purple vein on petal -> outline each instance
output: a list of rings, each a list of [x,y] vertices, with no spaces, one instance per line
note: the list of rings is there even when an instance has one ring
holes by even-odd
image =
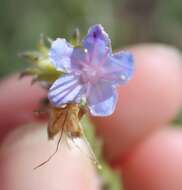
[[[100,64],[101,66],[105,64],[108,58],[108,56],[110,51],[108,47],[106,50],[106,51],[103,56],[100,62]]]
[[[85,89],[86,88],[82,87],[79,92],[75,97],[74,100],[76,103],[80,103],[82,96],[84,93]]]
[[[68,80],[59,84],[54,86],[50,88],[51,91],[56,90],[56,89],[68,84],[69,83],[75,80],[74,76],[70,76],[72,77]],[[64,76],[63,75],[63,77],[64,77]],[[60,77],[60,79],[61,79],[61,78]],[[58,78],[58,80],[59,80],[59,79]]]
[[[57,100],[56,100],[55,104],[58,105],[65,103],[67,103],[73,101],[77,94],[73,94],[75,93],[79,93],[80,89],[81,91],[81,86],[80,85],[76,85],[74,86],[67,91],[69,92],[66,93],[61,97]],[[68,100],[64,102],[63,103],[64,98],[67,98]],[[69,98],[69,94],[72,94],[73,97],[70,97],[70,100]]]
[[[57,87],[57,92],[52,95],[48,96],[52,99],[59,95],[59,94],[64,92],[68,90],[74,86],[78,84],[78,81],[74,81],[71,83],[66,82],[68,83],[66,84],[70,84],[66,86],[68,87],[64,86],[66,88],[61,89],[63,90],[58,90],[58,89]],[[50,90],[50,92],[53,92],[53,90]]]

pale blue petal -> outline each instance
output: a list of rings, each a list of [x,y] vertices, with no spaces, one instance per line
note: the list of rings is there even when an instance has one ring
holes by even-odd
[[[103,57],[105,57],[109,54],[110,54],[112,50],[111,49],[111,42],[108,35],[104,30],[104,28],[100,25],[93,25],[89,30],[87,35],[83,41],[83,47],[87,49],[88,50],[89,58],[90,63],[93,63],[98,64],[101,60],[102,62]]]
[[[125,51],[116,53],[109,57],[105,64],[103,66],[104,70],[103,74],[102,79],[107,80],[107,81],[112,83],[113,84],[121,84],[125,83],[132,78],[134,70],[134,63],[132,54],[128,52],[123,52]]]
[[[73,75],[69,74],[65,74],[65,75],[56,80],[53,84],[49,90],[48,97],[50,101],[54,106],[58,107],[64,104],[72,102],[75,103],[79,103],[78,100],[81,101],[81,98],[80,98],[83,94],[84,92],[83,87],[79,82],[78,78]]]
[[[115,88],[114,88],[108,83],[101,81],[96,84],[90,86],[89,92],[87,96],[88,102],[88,106],[90,110],[90,113],[95,116],[106,116],[111,115],[114,111],[116,103],[117,96]]]
[[[83,44],[86,49],[89,49],[93,47],[94,45],[95,47],[95,43],[99,41],[102,41],[105,46],[110,47],[111,45],[111,40],[109,38],[108,34],[107,34],[102,26],[103,25],[98,24],[97,25],[93,25],[93,26],[89,28],[87,36],[84,39]]]
[[[49,52],[49,56],[52,63],[55,67],[57,70],[65,72],[71,72],[71,61],[70,57],[72,53],[73,49],[73,47],[64,39],[59,38],[52,42],[51,48]]]
[[[74,49],[71,56],[71,64],[72,64],[71,66],[73,71],[78,71],[76,72],[80,71],[81,72],[85,64],[87,64],[87,54],[88,54],[84,48],[74,48]]]

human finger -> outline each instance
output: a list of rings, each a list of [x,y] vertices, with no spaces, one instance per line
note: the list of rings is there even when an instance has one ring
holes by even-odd
[[[45,190],[49,190],[51,189],[58,190],[62,189],[71,190],[74,188],[76,190],[94,190],[92,189],[99,190],[99,182],[96,174],[95,167],[89,158],[87,154],[86,148],[82,142],[79,142],[79,148],[72,143],[67,144],[63,137],[60,146],[60,148],[56,155],[46,164],[39,168],[35,170],[34,168],[39,164],[46,160],[55,150],[56,146],[56,139],[52,141],[47,141],[46,130],[46,126],[41,127],[36,125],[31,125],[25,127],[17,128],[7,136],[1,148],[0,155],[0,178],[1,190],[30,190],[34,189]]]
[[[182,189],[182,183],[181,179],[182,173],[182,130],[175,128],[164,128],[157,131],[151,135],[142,142],[131,151],[125,159],[121,161],[121,167],[124,185],[126,190],[159,190],[163,189],[168,190],[177,190]]]
[[[36,119],[35,115],[33,111],[38,108],[39,103],[40,105],[41,98],[46,97],[46,94],[44,90],[39,86],[37,84],[31,85],[31,78],[29,77],[25,78],[21,80],[19,79],[18,75],[13,75],[1,81],[0,86],[0,135],[0,139],[9,131],[16,127],[21,125],[25,123],[28,123],[35,120]]]
[[[135,71],[133,79],[126,85],[121,87],[119,90],[119,97],[115,113],[109,117],[103,118],[94,118],[95,124],[96,122],[98,132],[104,139],[106,154],[110,160],[114,160],[126,152],[132,146],[147,134],[159,127],[160,127],[174,119],[174,118],[180,109],[182,105],[182,57],[180,52],[176,49],[165,45],[153,44],[134,45],[130,50],[133,53],[135,61]]]

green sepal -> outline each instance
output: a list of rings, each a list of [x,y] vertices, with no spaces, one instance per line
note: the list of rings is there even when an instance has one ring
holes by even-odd
[[[31,64],[31,66],[21,73],[20,77],[25,77],[23,76],[31,75],[33,78],[32,82],[40,81],[44,81],[48,83],[49,84],[53,83],[54,81],[62,75],[63,75],[63,72],[59,71],[57,71],[53,65],[51,63],[48,55],[49,49],[45,44],[45,41],[43,37],[42,36],[37,46],[37,50],[35,51],[28,51],[20,53],[19,56],[29,63]]]
[[[81,42],[80,31],[77,27],[72,34],[69,41],[74,47],[78,47],[81,46]]]

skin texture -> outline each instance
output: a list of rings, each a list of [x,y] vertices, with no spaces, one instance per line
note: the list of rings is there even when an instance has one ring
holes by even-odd
[[[182,105],[182,60],[180,52],[172,47],[156,44],[144,44],[135,46],[131,48],[136,61],[136,73],[132,81],[127,85],[119,89],[119,100],[116,111],[113,116],[106,118],[93,118],[98,130],[98,134],[104,138],[106,157],[118,168],[122,171],[124,185],[126,190],[178,190],[182,189],[181,177],[182,173],[181,162],[182,164],[182,130],[168,127],[168,123],[175,117]],[[36,86],[29,86],[30,82],[28,78],[17,82],[17,76],[12,76],[0,83],[0,135],[2,144],[0,155],[0,182],[1,190],[46,189],[85,189],[100,189],[94,168],[90,161],[76,149],[70,151],[64,143],[62,148],[51,162],[43,168],[32,172],[32,168],[49,156],[55,148],[55,143],[47,141],[46,137],[45,128],[40,126],[34,127],[30,126],[22,127],[18,127],[36,120],[32,112],[36,108],[40,98],[45,96],[45,92]],[[85,149],[82,143],[81,148]]]

